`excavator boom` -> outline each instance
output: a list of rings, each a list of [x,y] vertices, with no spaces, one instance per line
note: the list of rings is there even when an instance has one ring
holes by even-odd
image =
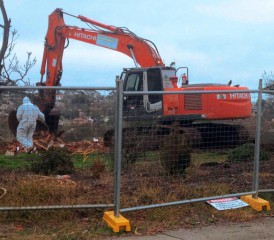
[[[49,20],[47,33],[45,39],[44,51],[40,73],[41,73],[41,82],[37,85],[52,86],[59,86],[63,71],[62,61],[64,49],[66,48],[66,39],[72,39],[94,45],[120,52],[132,58],[137,68],[137,64],[142,67],[165,66],[156,47],[151,41],[141,38],[127,29],[128,28],[121,28],[103,24],[80,15],[79,16],[75,16],[63,12],[62,9],[58,8],[49,15]],[[44,113],[48,114],[53,108],[55,104],[55,90],[40,91],[40,98],[37,104]],[[82,28],[75,26],[66,25],[63,16],[66,14],[74,17],[90,25],[92,25],[90,29]],[[43,83],[43,78],[46,73],[46,79]]]
[[[46,86],[55,86],[59,84],[59,80],[58,76],[62,73],[62,63],[63,53],[65,46],[65,39],[73,39],[95,45],[120,52],[134,59],[139,66],[143,67],[164,66],[164,64],[155,45],[148,40],[139,37],[127,29],[125,29],[103,24],[80,15],[75,17],[82,21],[92,25],[94,28],[88,29],[66,25],[63,18],[64,12],[60,9],[56,9],[49,17],[48,30],[45,39],[45,43],[43,59],[41,69],[41,73],[42,77],[47,72]]]

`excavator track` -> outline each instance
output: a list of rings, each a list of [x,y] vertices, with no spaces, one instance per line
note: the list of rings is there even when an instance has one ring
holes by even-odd
[[[195,142],[194,147],[211,149],[212,148],[229,148],[233,147],[247,143],[249,139],[249,135],[247,130],[246,130],[244,126],[230,124],[222,123],[217,123],[209,122],[207,123],[195,123],[190,127],[197,129],[200,133],[202,141],[198,142],[199,143]]]
[[[134,141],[136,144],[140,144],[141,141],[144,146],[144,150],[158,149],[166,137],[175,131],[179,134],[185,134],[189,144],[191,148],[207,149],[220,148],[230,148],[247,143],[250,140],[248,132],[244,126],[229,124],[221,123],[203,122],[201,123],[194,123],[187,126],[169,125],[161,125],[141,127],[131,127],[123,129],[123,146],[128,145],[130,141]],[[114,130],[110,130],[106,132],[104,138],[104,142],[105,146],[110,147],[114,146],[115,139],[114,138]],[[131,144],[131,147],[134,147],[134,144]],[[137,143],[137,138],[139,143]]]

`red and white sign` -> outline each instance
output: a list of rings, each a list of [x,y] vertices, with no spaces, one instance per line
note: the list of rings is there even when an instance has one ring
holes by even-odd
[[[234,209],[248,206],[248,204],[241,200],[235,197],[230,197],[232,198],[228,198],[216,199],[207,201],[207,203],[208,203],[218,210],[223,210]]]

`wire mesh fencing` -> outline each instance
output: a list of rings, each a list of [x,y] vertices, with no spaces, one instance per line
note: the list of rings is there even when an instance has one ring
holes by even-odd
[[[204,120],[194,114],[190,116],[173,116],[167,120],[162,118],[163,114],[160,108],[159,114],[149,114],[142,101],[136,106],[136,98],[144,99],[144,96],[135,94],[131,96],[134,100],[128,108],[124,107],[123,115],[122,150],[121,199],[122,211],[126,211],[165,205],[172,205],[195,200],[236,194],[241,195],[254,191],[254,157],[256,125],[256,115],[255,111],[250,117],[243,119]],[[249,93],[251,97],[251,103],[255,106],[257,99],[257,93]],[[125,95],[130,100],[130,93]],[[198,91],[199,96],[204,93]],[[191,98],[196,99],[194,93]]]
[[[115,207],[116,212],[171,205],[233,195],[242,195],[255,192],[255,185],[257,164],[254,157],[257,133],[256,127],[260,116],[261,124],[260,131],[261,135],[259,175],[259,190],[264,191],[273,190],[272,119],[272,94],[264,93],[262,104],[262,115],[258,114],[258,92],[249,92],[253,110],[252,116],[242,119],[226,119],[206,121],[194,114],[190,116],[175,116],[175,118],[164,118],[159,104],[152,105],[148,109],[144,102],[149,94],[136,93],[131,99],[122,94],[118,100],[115,89],[57,89],[54,111],[59,111],[59,120],[58,131],[51,133],[38,122],[39,131],[34,133],[33,138],[37,153],[28,154],[16,139],[16,121],[11,123],[12,112],[14,118],[24,96],[28,96],[34,103],[39,89],[19,89],[2,91],[0,96],[1,136],[0,182],[1,192],[1,210],[38,208],[49,209],[53,208],[104,207]],[[162,93],[152,94],[156,104]],[[123,112],[119,116],[119,104]],[[127,101],[128,107],[125,106],[125,99],[133,101]],[[198,99],[191,95],[192,100]],[[118,143],[121,139],[121,149]],[[121,129],[121,136],[117,130]]]
[[[274,174],[274,120],[273,101],[274,91],[270,90],[265,92],[262,96],[261,113],[261,141],[260,150],[259,181],[259,190],[262,192],[273,192],[274,190],[273,180]]]
[[[114,127],[114,101],[115,93],[114,89],[93,89],[89,88],[61,89],[56,90],[54,109],[49,113],[55,116],[51,120],[58,119],[59,123],[57,129],[54,122],[47,121],[47,127],[41,121],[37,121],[36,130],[33,135],[33,147],[30,152],[16,139],[18,123],[15,112],[22,103],[22,99],[26,96],[36,105],[43,106],[36,98],[39,94],[37,89],[16,89],[3,91],[0,95],[1,107],[0,112],[1,116],[0,143],[0,165],[1,209],[6,210],[20,208],[43,208],[94,207],[101,207],[113,206],[114,173],[113,175],[114,162],[112,150],[104,145],[104,133]],[[51,131],[52,126],[56,131]]]

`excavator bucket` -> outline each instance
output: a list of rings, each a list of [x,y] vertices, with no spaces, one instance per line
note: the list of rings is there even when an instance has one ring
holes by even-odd
[[[55,114],[56,115],[47,114],[49,115],[45,115],[46,124],[42,123],[41,121],[37,120],[37,124],[36,127],[35,132],[44,131],[49,131],[53,133],[56,133],[58,128],[59,117],[58,113],[57,115]],[[13,135],[16,136],[16,134],[17,128],[19,123],[16,117],[16,110],[13,111],[9,113],[8,121],[9,127]]]
[[[45,114],[45,120],[48,127],[49,132],[56,134],[57,134],[59,121],[60,115],[60,113],[58,109],[54,108],[47,114]]]

